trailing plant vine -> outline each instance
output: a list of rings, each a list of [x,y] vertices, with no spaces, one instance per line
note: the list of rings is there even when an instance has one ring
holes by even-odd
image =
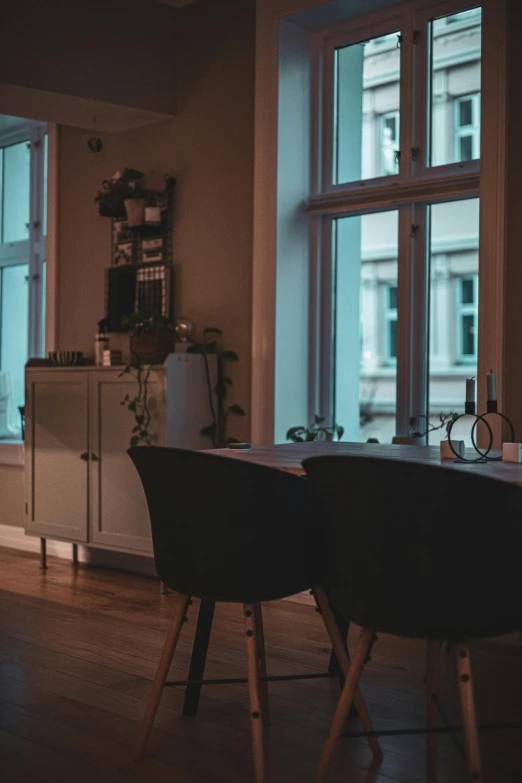
[[[241,406],[235,403],[227,405],[228,390],[233,386],[233,382],[227,371],[227,365],[239,361],[239,357],[236,351],[222,349],[219,338],[223,336],[223,331],[214,327],[208,327],[203,330],[203,341],[199,342],[193,340],[187,351],[189,353],[197,353],[202,355],[204,359],[206,380],[210,411],[212,422],[201,429],[201,434],[211,439],[214,448],[223,448],[232,443],[239,442],[236,438],[228,436],[228,425],[231,416],[246,416],[245,412]],[[217,359],[217,383],[213,386],[208,355],[215,355]]]
[[[148,405],[148,382],[152,368],[152,364],[147,366],[138,361],[137,362],[127,365],[119,376],[129,375],[136,379],[138,386],[136,394],[132,396],[127,394],[120,404],[125,407],[133,414],[135,422],[135,426],[133,427],[130,442],[130,448],[134,447],[140,444],[152,446],[153,442],[149,429],[152,415]]]

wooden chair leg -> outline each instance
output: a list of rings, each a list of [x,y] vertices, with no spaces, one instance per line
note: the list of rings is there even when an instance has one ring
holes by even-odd
[[[428,729],[436,729],[438,722],[437,701],[439,677],[440,642],[435,640],[428,640],[427,645],[427,666],[425,682],[426,696],[426,724]],[[436,783],[437,779],[437,735],[429,732],[426,736],[426,770],[428,783]]]
[[[314,591],[315,600],[324,622],[336,657],[345,679],[350,668],[350,660],[348,652],[344,644],[339,631],[331,605],[325,592],[322,587],[317,587]],[[371,719],[363,697],[357,686],[354,693],[353,699],[362,727],[365,732],[372,732],[374,731]],[[375,762],[382,762],[383,755],[377,736],[371,736],[367,737]]]
[[[456,663],[458,678],[459,693],[463,726],[468,776],[470,782],[482,781],[482,774],[479,743],[475,708],[470,656],[470,649],[468,643],[457,643],[455,649]]]
[[[254,620],[256,627],[256,634],[258,646],[259,675],[262,679],[267,677],[267,672],[263,620],[261,603],[257,602],[254,606]],[[260,682],[260,692],[263,721],[265,726],[268,727],[270,723],[269,710],[268,683],[265,678]]]
[[[176,598],[175,611],[167,636],[150,695],[147,705],[138,743],[135,752],[135,759],[139,760],[143,755],[153,724],[165,682],[167,678],[173,656],[184,620],[190,597],[185,595],[181,595]]]
[[[333,753],[343,729],[360,679],[373,638],[374,632],[363,628],[355,650],[352,662],[346,675],[344,687],[332,721],[329,736],[324,746],[315,776],[315,783],[326,783]]]
[[[243,604],[246,633],[246,642],[247,664],[251,727],[255,776],[256,783],[265,783],[264,730],[262,711],[262,703],[260,683],[259,660],[259,642],[257,634],[257,624],[255,620],[255,604]]]

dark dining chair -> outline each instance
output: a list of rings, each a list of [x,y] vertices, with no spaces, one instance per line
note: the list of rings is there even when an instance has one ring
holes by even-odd
[[[289,473],[224,456],[170,448],[136,447],[128,451],[141,479],[149,508],[156,570],[163,584],[177,593],[174,613],[148,703],[135,758],[143,755],[191,597],[242,604],[245,625],[247,664],[255,777],[257,783],[264,783],[265,774],[263,733],[268,720],[267,681],[263,637],[261,602],[279,599],[319,586],[324,577],[323,534],[310,502],[309,481]],[[339,663],[346,677],[350,661],[337,627],[332,620],[329,632],[339,654]],[[362,698],[358,691],[354,702],[365,731],[372,731],[371,723]],[[370,743],[375,757],[381,757],[378,741],[373,737]],[[319,599],[328,620],[332,612],[320,593]]]
[[[366,457],[333,456],[310,458],[303,463],[328,532],[327,571],[331,584],[333,601],[338,610],[362,629],[317,771],[316,783],[326,782],[331,759],[351,705],[354,688],[358,686],[367,652],[376,632],[428,640],[427,715],[427,770],[432,777],[435,764],[437,709],[436,701],[438,653],[442,639],[451,642],[455,653],[468,775],[468,781],[482,781],[482,775],[470,660],[470,640],[513,632],[522,626],[520,594],[520,564],[522,557],[522,488],[453,468]]]

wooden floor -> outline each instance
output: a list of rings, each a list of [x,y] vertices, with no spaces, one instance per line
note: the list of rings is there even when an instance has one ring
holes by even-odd
[[[0,548],[0,783],[164,783],[235,783],[252,780],[246,688],[240,685],[208,686],[204,691],[197,719],[181,717],[182,689],[166,690],[147,754],[142,762],[132,762],[131,753],[170,616],[172,596],[161,596],[155,579],[81,567],[75,571],[67,561],[49,559],[49,570],[42,574],[36,557]],[[269,782],[285,783],[310,782],[338,695],[337,682],[317,680],[270,684]],[[381,637],[365,671],[363,689],[377,728],[388,730],[420,727],[423,723],[424,644]],[[269,674],[326,670],[329,648],[320,618],[310,606],[280,601],[264,607]],[[486,641],[476,645],[474,665],[480,722],[522,721],[522,652],[514,638],[501,642]],[[423,736],[383,737],[384,761],[378,770],[370,770],[371,758],[364,739],[343,739],[330,778],[345,783],[418,783],[425,780]],[[208,676],[245,676],[243,621],[237,606],[218,607],[209,655]],[[514,783],[522,780],[522,728],[482,733],[486,783]],[[444,734],[439,741],[439,783],[465,783],[463,762],[451,738]],[[171,674],[177,679],[186,677],[198,602],[193,603]],[[458,723],[452,659],[444,655],[441,697],[448,717]]]

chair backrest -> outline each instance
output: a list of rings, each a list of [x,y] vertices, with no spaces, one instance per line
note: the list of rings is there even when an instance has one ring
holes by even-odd
[[[453,639],[498,635],[520,627],[522,616],[519,573],[522,556],[522,489],[517,486],[483,477],[464,470],[368,457],[332,456],[307,459],[304,464],[322,512],[329,539],[327,573],[334,586],[334,595],[343,613],[365,627],[411,637]]]
[[[219,600],[245,602],[280,598],[311,588],[323,578],[324,560],[321,556],[323,536],[318,530],[311,508],[309,482],[300,477],[231,457],[171,448],[137,447],[128,451],[141,477],[149,509],[156,566],[159,576],[166,585],[185,594]]]

